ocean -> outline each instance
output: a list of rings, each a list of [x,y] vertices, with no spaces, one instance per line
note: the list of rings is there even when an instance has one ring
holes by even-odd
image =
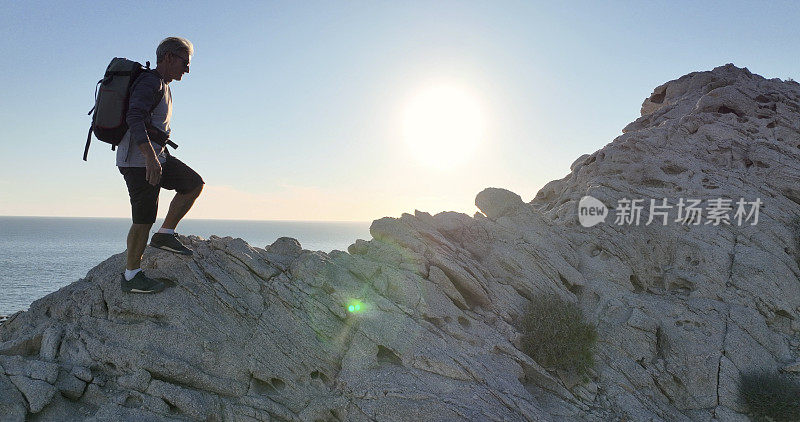
[[[27,309],[33,301],[85,276],[89,270],[112,255],[126,251],[126,238],[131,222],[129,218],[65,218],[43,217],[0,217],[0,316]],[[253,246],[264,248],[282,236],[292,237],[298,240],[304,249],[328,252],[335,249],[344,250],[357,239],[370,239],[369,230],[370,222],[310,222],[276,221],[208,220],[194,220],[188,219],[181,222],[176,230],[183,235],[195,235],[208,239],[211,235],[240,237]],[[160,226],[160,220],[154,224],[153,232]]]

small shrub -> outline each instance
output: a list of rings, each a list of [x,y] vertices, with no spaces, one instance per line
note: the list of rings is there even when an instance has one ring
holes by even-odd
[[[776,422],[800,420],[800,385],[788,377],[775,373],[765,373],[751,373],[742,375],[739,392],[742,401],[746,406],[749,412],[756,420],[763,421],[771,420]]]
[[[539,297],[532,300],[526,313],[522,318],[520,326],[523,335],[521,340],[522,350],[543,367],[572,371],[582,376],[594,365],[594,349],[597,338],[596,328],[584,322],[581,310],[574,304],[566,301],[556,295]]]

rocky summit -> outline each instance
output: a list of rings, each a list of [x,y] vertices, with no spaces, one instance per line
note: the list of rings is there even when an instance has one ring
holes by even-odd
[[[295,239],[283,238],[263,249],[232,238],[183,238],[196,252],[190,258],[148,248],[143,265],[149,276],[169,280],[169,288],[157,295],[123,294],[119,282],[125,255],[116,254],[90,271],[87,276],[33,303],[28,311],[15,314],[0,326],[0,420],[29,420],[422,421],[611,421],[746,421],[748,409],[739,392],[742,375],[756,371],[796,378],[800,363],[800,83],[765,78],[730,64],[708,71],[691,73],[657,87],[642,105],[640,117],[604,148],[576,159],[567,177],[547,183],[530,203],[505,189],[489,188],[476,195],[477,215],[417,212],[373,221],[370,240],[357,240],[346,251],[326,253],[304,250]],[[552,294],[577,305],[598,333],[593,366],[583,378],[536,361],[522,350],[520,322],[532,298]],[[606,218],[585,225],[585,218],[599,215]]]

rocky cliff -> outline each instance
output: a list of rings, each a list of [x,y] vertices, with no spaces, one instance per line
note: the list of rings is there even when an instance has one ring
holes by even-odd
[[[486,189],[476,197],[477,215],[420,212],[373,221],[370,241],[358,240],[345,251],[326,253],[303,250],[296,241],[284,237],[263,250],[232,238],[187,238],[196,255],[188,258],[148,249],[143,265],[151,275],[173,280],[165,292],[155,295],[122,294],[118,283],[125,256],[116,254],[72,284],[33,303],[27,312],[15,314],[0,327],[0,420],[286,420],[290,421],[547,420],[667,420],[671,421],[748,420],[736,389],[742,374],[755,370],[796,373],[800,366],[800,84],[765,78],[728,64],[710,71],[692,73],[657,87],[642,106],[641,115],[608,145],[575,161],[567,177],[548,183],[529,204],[505,189]],[[543,366],[521,351],[518,322],[532,297],[553,293],[579,305],[599,333],[594,368],[587,380]],[[579,201],[588,194],[609,207],[606,221],[589,227],[579,224]],[[691,198],[701,200],[702,213],[687,221],[679,215]],[[642,198],[640,222],[625,213],[627,201]],[[758,214],[737,215],[740,201],[759,202]],[[720,218],[722,205],[730,205],[727,221]]]

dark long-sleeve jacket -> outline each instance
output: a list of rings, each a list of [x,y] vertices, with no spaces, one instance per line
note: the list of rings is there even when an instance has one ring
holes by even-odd
[[[155,71],[146,71],[141,74],[134,83],[130,98],[126,121],[129,128],[117,149],[116,165],[122,167],[146,167],[145,159],[138,146],[145,142],[150,142],[160,162],[163,163],[166,159],[165,149],[163,145],[163,140],[170,135],[170,120],[172,112],[171,93],[169,87]],[[154,139],[160,137],[164,139]]]

